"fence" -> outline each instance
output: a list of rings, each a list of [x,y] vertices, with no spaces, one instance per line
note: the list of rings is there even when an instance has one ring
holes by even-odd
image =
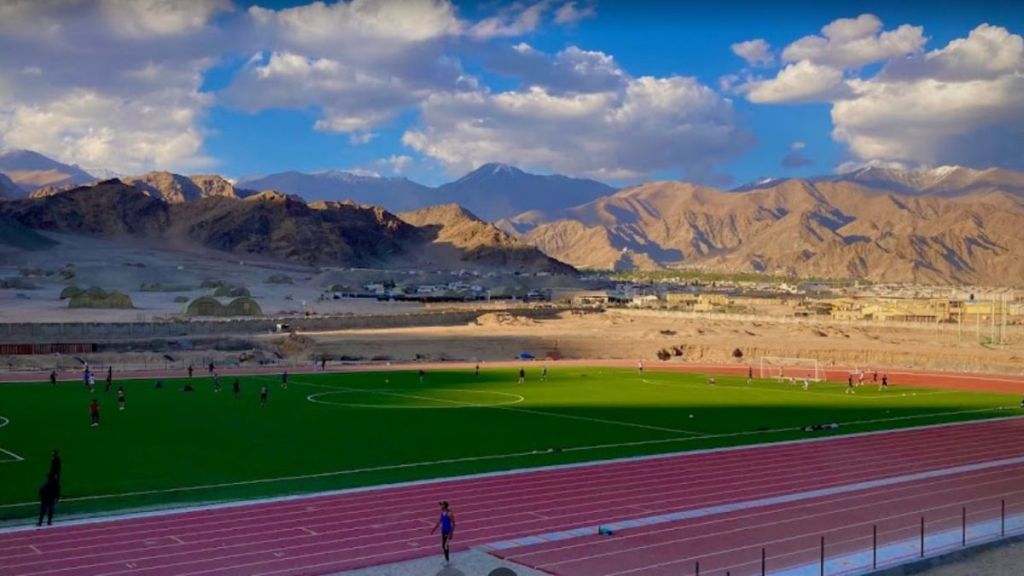
[[[944,503],[941,491],[924,497],[934,503],[926,509],[903,513],[893,510],[888,514],[820,532],[808,529],[798,536],[784,536],[787,530],[780,525],[764,526],[766,532],[781,535],[760,545],[734,548],[724,552],[712,553],[691,562],[689,567],[680,564],[679,576],[852,576],[871,573],[1024,534],[1024,488],[998,497],[972,497]],[[889,508],[899,508],[899,501],[893,501]],[[826,513],[821,519],[836,515]]]

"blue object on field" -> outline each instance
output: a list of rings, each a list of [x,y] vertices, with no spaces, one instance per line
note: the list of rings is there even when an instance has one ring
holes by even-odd
[[[535,359],[535,356],[527,352],[521,352],[517,357],[517,359],[522,360],[531,360]]]

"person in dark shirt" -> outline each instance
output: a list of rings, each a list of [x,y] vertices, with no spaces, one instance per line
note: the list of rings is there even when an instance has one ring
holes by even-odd
[[[57,374],[55,370],[52,370],[50,374],[50,381],[51,385],[56,385],[57,381]]]
[[[287,389],[288,385],[288,373],[289,372],[285,371],[282,373],[281,380],[281,386],[283,389]]]
[[[210,362],[208,368],[211,375],[214,373],[215,367],[214,362]]]
[[[187,367],[188,378],[190,378],[190,380],[193,376],[193,371],[194,369],[192,364],[189,364],[188,369]]]
[[[525,381],[525,371],[522,367],[519,372],[518,383],[522,385]]]
[[[105,381],[105,392],[109,392],[112,385],[112,367],[108,367],[108,370]]]
[[[238,378],[235,378],[234,382],[233,383],[233,393],[235,398],[239,397],[240,393],[240,382]]]
[[[264,384],[260,390],[260,405],[263,406],[267,405],[268,393],[268,387]]]
[[[37,526],[41,526],[45,515],[47,521],[47,525],[51,525],[56,503],[60,497],[60,486],[58,477],[50,475],[39,490],[40,510]]]
[[[95,427],[99,426],[100,420],[100,412],[98,400],[95,398],[93,398],[90,404],[91,426]]]
[[[418,373],[419,375],[419,383],[422,384],[424,383],[425,375],[425,371],[421,368]]]

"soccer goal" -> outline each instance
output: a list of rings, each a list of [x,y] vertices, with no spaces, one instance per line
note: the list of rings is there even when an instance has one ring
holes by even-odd
[[[771,378],[782,380],[802,381],[805,377],[814,382],[824,380],[824,374],[817,359],[763,356],[760,359],[760,378],[764,379]]]

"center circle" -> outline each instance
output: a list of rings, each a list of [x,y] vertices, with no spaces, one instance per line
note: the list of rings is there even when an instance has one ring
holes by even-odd
[[[526,400],[521,395],[497,391],[449,388],[435,388],[427,390],[411,389],[375,388],[371,389],[345,389],[315,393],[307,396],[307,400],[314,403],[355,408],[386,409],[436,409],[498,407],[517,404]]]

